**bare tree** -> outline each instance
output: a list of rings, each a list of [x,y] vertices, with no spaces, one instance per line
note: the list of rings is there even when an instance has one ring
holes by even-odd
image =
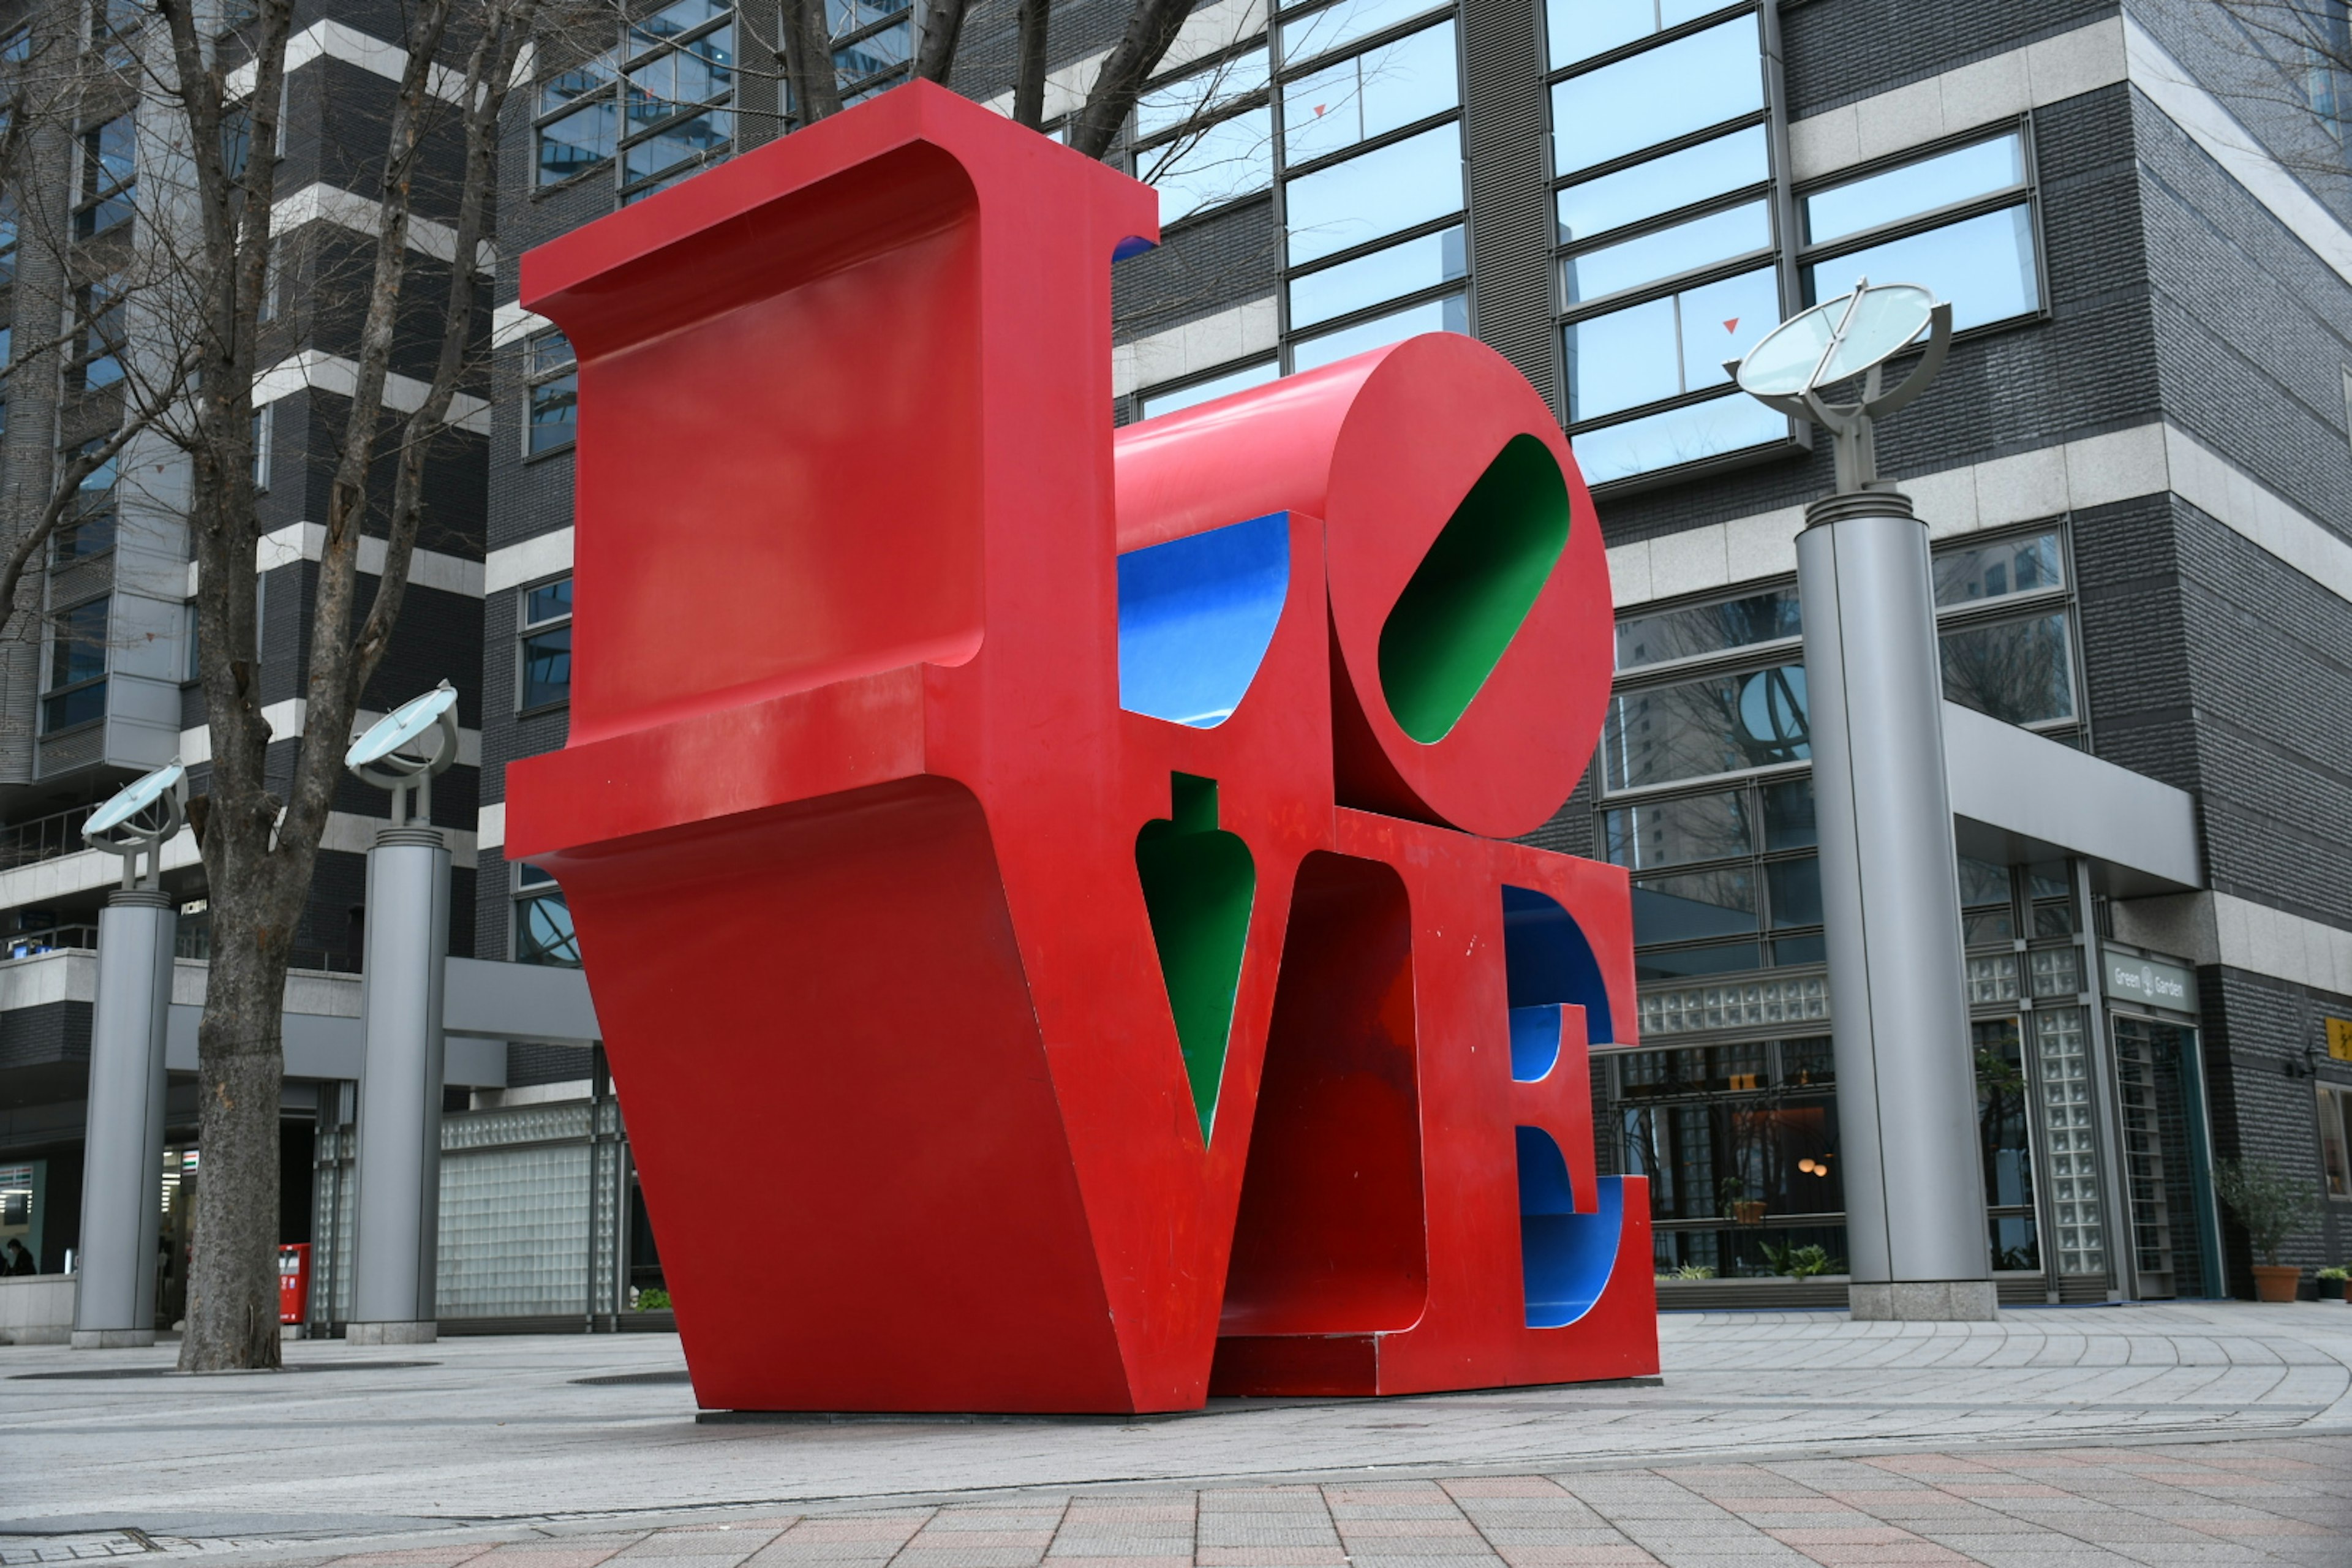
[[[152,203],[153,220],[184,264],[175,282],[174,324],[189,343],[184,400],[160,427],[184,451],[191,472],[188,529],[198,568],[198,669],[211,735],[211,783],[198,830],[211,904],[212,952],[206,1004],[199,1032],[199,1116],[206,1173],[198,1194],[181,1365],[189,1371],[276,1365],[278,1355],[275,1261],[282,1006],[289,958],[362,692],[384,656],[400,611],[424,507],[425,462],[478,350],[478,257],[490,229],[500,114],[539,16],[539,0],[423,0],[410,9],[381,162],[373,259],[311,602],[305,743],[297,750],[285,799],[270,790],[258,672],[254,394],[269,286],[291,0],[262,0],[233,47],[213,37],[194,0],[156,0],[165,40],[146,63],[155,101],[178,132],[177,186]],[[386,395],[398,329],[421,313],[412,236],[427,142],[438,134],[462,142],[450,264],[442,296],[423,300],[438,321],[430,379],[404,418],[390,414]],[[383,529],[383,555],[372,598],[361,594],[360,539],[373,515]],[[390,496],[374,504],[380,458],[391,467]]]
[[[194,0],[154,0],[163,38],[144,64],[151,100],[176,128],[176,184],[153,199],[173,329],[184,339],[175,400],[156,426],[185,454],[192,473],[187,523],[198,570],[198,668],[211,734],[211,788],[195,817],[211,904],[212,959],[199,1046],[200,1136],[205,1157],[194,1226],[183,1369],[206,1370],[277,1364],[276,1237],[282,1005],[289,957],[361,695],[385,654],[403,601],[424,510],[425,457],[453,423],[455,398],[479,368],[477,252],[491,228],[500,119],[528,46],[546,40],[552,59],[595,53],[565,32],[593,0],[413,0],[380,171],[373,247],[311,606],[305,731],[283,799],[270,788],[259,679],[254,405],[268,300],[292,0],[263,0],[229,43],[213,37]],[[1190,11],[1192,0],[1140,0],[1070,126],[1071,143],[1092,157],[1107,154]],[[781,53],[797,118],[821,119],[842,107],[823,0],[782,0]],[[429,141],[437,135],[462,142],[462,172],[443,199],[455,208],[453,263],[441,296],[414,266],[412,244]],[[437,338],[430,381],[405,417],[394,417],[385,398],[396,344],[424,317]],[[945,0],[928,16],[919,57],[923,75],[943,81],[952,67],[964,12],[961,0]],[[1024,101],[1042,117],[1046,6],[1024,5]],[[373,525],[386,546],[372,598],[361,590],[360,538]],[[375,493],[389,465],[390,495]]]

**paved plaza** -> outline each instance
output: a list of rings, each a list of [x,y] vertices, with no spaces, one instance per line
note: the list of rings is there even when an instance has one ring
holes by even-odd
[[[157,1553],[380,1568],[581,1568],[659,1557],[698,1568],[1473,1568],[1657,1563],[1730,1568],[1754,1563],[2352,1564],[2352,1308],[2203,1304],[2009,1311],[1995,1324],[1856,1324],[1835,1312],[1675,1314],[1663,1318],[1664,1382],[1364,1401],[1223,1401],[1203,1415],[1152,1419],[696,1421],[677,1340],[665,1336],[449,1340],[400,1354],[328,1342],[289,1345],[289,1373],[190,1378],[166,1373],[172,1352],[0,1349],[0,1463],[8,1478],[0,1562]]]

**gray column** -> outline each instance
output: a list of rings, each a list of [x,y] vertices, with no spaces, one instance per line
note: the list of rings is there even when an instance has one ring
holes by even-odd
[[[1852,1310],[1856,1319],[1985,1320],[1995,1315],[1959,920],[1956,850],[1945,766],[1940,671],[1927,533],[1904,496],[1891,492],[1842,494],[1812,504],[1798,551],[1848,1232]]]
[[[165,1049],[177,915],[166,895],[152,889],[115,891],[100,914],[98,982],[91,1039],[73,1347],[79,1349],[153,1344],[155,1278],[165,1120]]]
[[[352,1306],[346,1339],[355,1343],[419,1343],[435,1340],[439,1155],[445,1048],[443,1016],[450,857],[437,831],[428,826],[398,826],[381,831],[368,856],[362,1004],[365,1041],[359,1095],[355,1170]]]

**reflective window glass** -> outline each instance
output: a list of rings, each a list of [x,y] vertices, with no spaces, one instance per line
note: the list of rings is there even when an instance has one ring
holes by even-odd
[[[1293,164],[1312,160],[1454,107],[1459,99],[1454,26],[1450,20],[1385,46],[1368,50],[1286,85],[1284,90],[1285,156]]]
[[[1148,419],[1189,407],[1273,381],[1280,374],[1276,362],[1269,360],[1174,390],[1149,392],[1142,396],[1142,417]]]
[[[1721,364],[1780,318],[1777,272],[1769,267],[1568,325],[1564,330],[1571,421],[1581,421],[1728,381]]]
[[[1634,41],[1661,30],[1723,8],[1725,0],[1549,0],[1546,7],[1550,64],[1557,68]]]
[[[1755,847],[1747,791],[1734,790],[1652,804],[1614,808],[1602,813],[1604,851],[1610,862],[1636,870],[1750,854]]]
[[[1643,944],[1756,934],[1759,904],[1755,879],[1749,868],[1737,868],[1633,879],[1632,895],[1635,942]]]
[[[1280,23],[1279,37],[1286,63],[1297,63],[1339,47],[1433,9],[1429,0],[1340,0],[1341,3]]]
[[[563,895],[557,891],[517,901],[516,961],[521,963],[577,968],[581,963],[577,937]]]
[[[614,56],[608,52],[555,75],[541,85],[540,113],[551,113],[572,100],[608,88],[613,81],[615,63]]]
[[[1820,925],[1823,919],[1818,859],[1810,856],[1797,859],[1769,862],[1766,866],[1770,904],[1770,924],[1774,930]]]
[[[1289,262],[1296,266],[1461,210],[1463,200],[1461,141],[1458,126],[1448,123],[1286,183]]]
[[[1576,435],[1570,443],[1586,482],[1596,485],[1718,455],[1789,439],[1788,420],[1748,397],[1738,394]]]
[[[1556,200],[1560,239],[1565,242],[1586,238],[1749,185],[1759,184],[1769,179],[1769,143],[1765,127],[1754,126],[1560,190]]]
[[[2063,613],[1946,631],[1940,638],[1944,691],[1950,700],[2012,724],[2026,724],[2074,716],[2067,616]]]
[[[1810,777],[1767,784],[1762,789],[1766,849],[1781,850],[1812,846],[1819,842],[1813,791]]]
[[[1556,84],[1552,90],[1557,174],[1588,167],[1763,108],[1763,80],[1757,20],[1749,15]]]
[[[1467,332],[1465,300],[1457,295],[1429,301],[1295,344],[1293,351],[1293,369],[1303,372],[1424,332],[1440,331]]]
[[[1759,200],[1567,258],[1562,264],[1564,299],[1570,306],[1768,248],[1772,239],[1767,204]]]
[[[838,37],[878,22],[885,17],[907,9],[910,0],[827,0],[828,25],[832,36]]]
[[[543,185],[558,184],[611,159],[617,145],[618,107],[608,100],[592,104],[544,125],[539,134],[538,183]]]
[[[1954,203],[2023,184],[2025,176],[2021,137],[2012,133],[1806,195],[1803,204],[1808,239],[1817,244],[1861,232]]]
[[[51,652],[48,685],[52,688],[68,685],[106,673],[109,600],[102,596],[64,611],[57,616]]]
[[[1140,96],[1136,102],[1136,137],[1144,142],[1219,110],[1265,87],[1269,79],[1268,56],[1263,48],[1228,58]]]
[[[68,691],[45,699],[42,705],[42,725],[45,732],[53,732],[103,718],[106,709],[107,681],[97,680]]]
[[[1794,587],[1788,587],[1710,604],[1629,617],[1617,626],[1617,663],[1619,669],[1707,654],[1800,635],[1802,629],[1800,602]]]
[[[905,63],[912,57],[911,22],[903,22],[867,36],[833,51],[836,75],[843,86]]]
[[[1160,223],[1170,225],[1194,213],[1266,190],[1273,181],[1271,110],[1263,107],[1215,122],[1138,155],[1138,175],[1160,192]]]
[[[1664,949],[1638,948],[1635,956],[1635,975],[1637,982],[1667,981],[1754,970],[1763,967],[1763,945],[1755,940]],[[1639,940],[1640,918],[1637,908],[1635,921]]]
[[[524,624],[533,626],[569,616],[572,612],[572,582],[569,577],[527,590],[524,598]]]
[[[1602,742],[1604,786],[1612,791],[1637,788],[1736,771],[1805,760],[1811,755],[1803,666],[1791,664],[1618,694],[1608,710]]]
[[[521,642],[521,709],[530,710],[569,700],[571,676],[572,626],[568,624],[526,637]]]
[[[1952,303],[1956,331],[2036,310],[2039,307],[2038,268],[2030,206],[2021,205],[1814,263],[1808,270],[1808,286],[1814,300],[1842,296],[1859,277],[1917,283]]]
[[[625,155],[625,175],[631,181],[659,175],[688,161],[704,159],[725,145],[731,136],[731,112],[719,108],[674,121],[657,132],[629,146]]]
[[[2054,532],[2005,540],[1942,552],[1934,558],[1933,570],[1937,605],[1946,606],[2063,586],[2063,574],[2058,537]]]
[[[1337,266],[1293,279],[1288,286],[1291,324],[1297,329],[1330,320],[1400,296],[1462,279],[1467,271],[1463,229],[1456,227],[1418,237]]]
[[[640,48],[653,47],[681,37],[730,14],[727,0],[678,0],[674,4],[637,21],[631,29],[632,47]]]

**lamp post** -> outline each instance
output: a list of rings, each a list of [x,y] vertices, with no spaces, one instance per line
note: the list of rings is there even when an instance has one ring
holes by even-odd
[[[457,759],[457,693],[446,681],[387,715],[352,745],[345,763],[357,777],[391,794],[390,820],[368,853],[362,974],[363,1056],[358,1098],[352,1298],[346,1339],[354,1343],[421,1343],[435,1341],[440,1124],[445,1058],[443,1008],[451,856],[430,819],[431,780]]]
[[[1832,435],[1837,491],[1811,504],[1797,546],[1847,1217],[1851,1311],[1855,1319],[1982,1320],[1995,1316],[1960,930],[1956,846],[1945,765],[1941,678],[1927,533],[1907,498],[1876,475],[1874,424],[1916,397],[1942,366],[1951,333],[1951,309],[1917,287],[1862,282],[1850,294],[1793,317],[1728,369],[1743,389],[1773,409],[1822,424]],[[1920,362],[1889,390],[1884,366],[1926,333]],[[1835,403],[1824,392],[1860,379],[1859,397]]]
[[[122,879],[100,914],[98,978],[90,1046],[79,1273],[71,1344],[76,1349],[151,1345],[154,1342],[155,1277],[166,1089],[165,1052],[177,913],[160,886],[160,851],[183,826],[186,772],[176,760],[126,786],[92,814],[81,829],[89,845],[122,858]]]

